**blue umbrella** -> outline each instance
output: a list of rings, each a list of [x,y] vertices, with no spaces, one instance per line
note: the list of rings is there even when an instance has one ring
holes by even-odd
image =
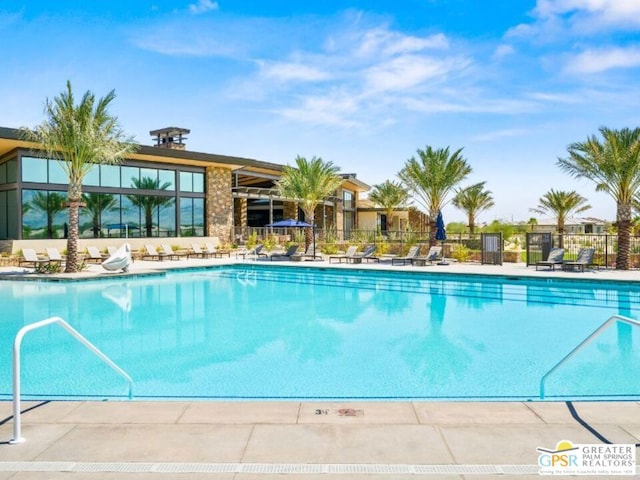
[[[303,221],[294,219],[286,219],[276,222],[265,225],[268,227],[282,228],[299,227],[312,227],[314,226]]]
[[[446,231],[443,218],[441,210],[439,212],[436,221],[436,225],[435,240],[443,242],[443,247],[442,251],[443,251],[442,261],[437,264],[441,265],[449,265],[445,260],[444,253],[444,242],[446,239]]]
[[[280,221],[272,223],[266,225],[267,227],[284,228],[293,228],[297,227],[302,228],[311,227],[313,230],[313,252],[314,258],[316,253],[315,242],[315,226],[300,220],[292,219],[285,219]]]

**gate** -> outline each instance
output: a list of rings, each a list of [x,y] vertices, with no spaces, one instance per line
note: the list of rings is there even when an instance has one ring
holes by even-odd
[[[503,259],[503,245],[502,233],[481,233],[481,264],[502,265]]]
[[[526,233],[526,258],[527,266],[534,265],[540,261],[546,260],[553,245],[553,238],[552,233],[548,232],[542,233]]]

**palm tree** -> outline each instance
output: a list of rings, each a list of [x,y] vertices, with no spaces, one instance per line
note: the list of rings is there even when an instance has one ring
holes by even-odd
[[[81,195],[86,209],[90,213],[92,220],[92,230],[94,238],[98,238],[100,234],[101,220],[103,212],[107,212],[116,208],[118,204],[117,198],[113,195],[109,194],[91,193]]]
[[[373,186],[371,191],[368,196],[369,200],[379,207],[384,209],[385,211],[387,222],[387,231],[391,231],[393,226],[393,221],[392,216],[394,211],[407,205],[408,197],[408,191],[400,183],[387,180],[384,182]]]
[[[533,232],[536,225],[538,225],[538,222],[536,218],[535,217],[531,217],[527,222],[527,223],[530,227],[531,232]]]
[[[145,219],[146,236],[151,238],[153,226],[153,215],[156,210],[164,207],[172,203],[174,197],[151,195],[127,195],[127,197],[135,207],[141,208],[144,211]],[[144,177],[140,179],[133,177],[131,178],[134,188],[141,190],[167,190],[171,185],[170,181],[161,184],[159,179],[154,179],[150,177]]]
[[[596,191],[606,192],[615,200],[617,208],[616,217],[618,232],[618,249],[616,257],[616,269],[629,270],[630,239],[633,198],[640,190],[640,128],[616,130],[602,127],[598,130],[602,136],[602,141],[594,135],[583,142],[575,142],[568,147],[569,158],[559,158],[557,164],[564,171],[576,178],[586,178],[596,183]]]
[[[68,178],[68,200],[69,214],[67,248],[67,256],[65,272],[72,273],[79,271],[79,254],[78,250],[79,228],[79,208],[82,203],[82,183],[85,176],[95,164],[117,164],[127,155],[133,152],[136,148],[124,134],[118,125],[117,118],[109,114],[108,107],[115,97],[113,90],[104,97],[96,100],[95,95],[88,90],[82,97],[80,103],[76,105],[70,81],[67,81],[66,90],[51,101],[47,99],[44,110],[47,119],[33,130],[23,129],[25,139],[39,144],[49,158],[58,159]]]
[[[64,195],[56,192],[50,192],[38,191],[33,196],[31,200],[28,204],[29,206],[27,209],[23,208],[23,213],[32,208],[41,211],[46,215],[47,223],[46,227],[45,238],[54,238],[53,222],[56,215],[61,212],[66,208],[66,199]]]
[[[339,168],[331,162],[325,162],[319,157],[313,157],[309,160],[298,155],[295,160],[297,167],[285,166],[281,178],[276,182],[276,187],[280,195],[298,202],[305,215],[305,221],[313,225],[315,221],[315,209],[322,201],[334,193],[341,184],[343,179],[338,174]],[[313,232],[311,228],[307,228],[305,232],[305,249],[313,242]]]
[[[557,218],[557,231],[560,235],[560,247],[563,247],[563,236],[566,219],[575,214],[583,212],[591,208],[586,198],[574,191],[569,192],[563,191],[558,191],[551,189],[540,198],[538,207],[529,210],[544,215],[551,215]]]
[[[475,230],[475,221],[479,213],[489,209],[495,205],[494,200],[492,196],[492,192],[484,189],[485,182],[481,182],[465,188],[456,190],[452,202],[455,207],[467,213],[469,230],[470,234],[473,235]]]
[[[473,171],[461,154],[462,148],[450,154],[449,148],[437,149],[427,146],[425,150],[417,150],[419,159],[412,157],[406,161],[403,169],[397,175],[418,203],[422,205],[429,212],[430,232],[430,246],[436,245],[435,234],[435,225],[438,212],[447,204],[447,197],[454,187],[466,178]]]

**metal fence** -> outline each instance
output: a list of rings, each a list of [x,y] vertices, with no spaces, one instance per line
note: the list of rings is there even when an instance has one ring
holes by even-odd
[[[595,264],[602,268],[615,268],[618,242],[615,234],[585,234],[569,233],[561,235],[554,233],[518,233],[503,240],[502,253],[506,262],[524,262],[528,265],[533,265],[537,262],[546,258],[551,247],[565,247],[565,259],[575,259],[580,249],[586,247],[596,248],[594,259]],[[351,244],[372,245],[385,244],[389,253],[403,253],[413,244],[429,245],[429,230],[419,232],[409,231],[395,231],[355,230],[315,229],[315,238],[319,245],[327,244],[335,244],[341,249]],[[462,261],[482,263],[482,247],[481,234],[456,233],[447,235],[447,239],[444,243],[444,253],[448,258],[459,256]],[[254,233],[259,241],[271,235],[276,235],[276,242],[282,245],[288,242],[304,242],[305,230],[300,228],[279,229],[266,227],[246,227],[236,229],[233,242],[239,244],[245,243],[248,236]],[[631,269],[640,269],[640,236],[631,236],[629,264]]]

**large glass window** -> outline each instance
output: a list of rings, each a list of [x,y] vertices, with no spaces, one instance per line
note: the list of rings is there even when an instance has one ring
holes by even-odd
[[[176,210],[175,199],[171,197],[159,197],[163,199],[163,204],[158,207],[159,228],[158,235],[164,237],[172,237],[176,236]]]
[[[175,191],[175,172],[170,170],[159,170],[158,173],[159,184],[162,188],[162,186],[166,186],[165,190],[171,191]]]
[[[108,236],[107,230],[103,225],[120,223],[119,219],[120,195],[96,193],[86,193],[82,195],[85,207],[80,210],[80,236],[83,238],[98,238]]]
[[[123,195],[121,203],[121,222],[122,226],[120,236],[124,236],[126,228],[129,237],[138,237],[153,236],[153,229],[152,226],[148,236],[144,229],[144,225],[141,225],[140,208],[138,204],[131,200],[134,196],[130,195]]]
[[[0,191],[0,239],[8,239],[8,223],[7,214],[8,210],[7,199],[7,191]]]
[[[121,186],[124,188],[137,188],[137,186],[140,181],[140,168],[136,167],[122,166],[121,169]]]
[[[46,159],[31,157],[22,157],[22,182],[29,182],[48,183],[48,178],[47,166],[48,162]]]
[[[204,174],[202,173],[193,173],[193,192],[200,193],[204,193]]]
[[[49,192],[42,190],[23,190],[22,202],[23,222],[23,238],[65,238],[67,233],[67,222],[68,215],[66,203],[67,199],[65,192]]]
[[[95,164],[90,168],[85,176],[83,181],[83,185],[92,186],[100,186],[100,170],[99,165]]]
[[[204,236],[204,199],[200,198],[180,198],[180,236]]]
[[[68,176],[64,169],[59,161],[55,160],[48,160],[49,179],[49,183],[64,184],[68,184]]]
[[[100,185],[104,187],[120,187],[120,167],[116,165],[100,165]]]
[[[185,192],[193,192],[193,173],[191,172],[180,172],[180,191]]]

